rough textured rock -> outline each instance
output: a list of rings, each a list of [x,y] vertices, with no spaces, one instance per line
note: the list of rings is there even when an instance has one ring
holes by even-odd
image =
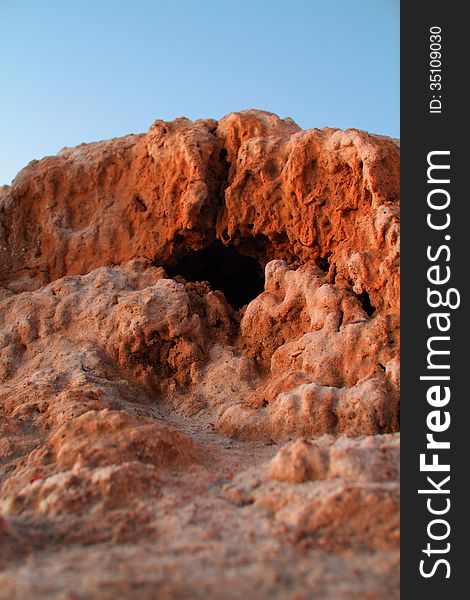
[[[155,122],[147,133],[62,150],[57,156],[31,162],[0,195],[0,598],[6,598],[180,598],[312,598],[398,598],[398,582],[399,322],[399,150],[394,140],[354,130],[300,130],[293,121],[260,111],[243,111],[219,120]]]
[[[352,439],[322,437],[315,441],[299,439],[284,446],[265,469],[249,470],[240,474],[233,483],[225,486],[225,493],[238,504],[254,504],[266,508],[276,520],[294,529],[292,535],[298,538],[313,537],[316,543],[333,551],[347,548],[392,550],[397,547],[399,535],[399,439],[396,434]]]

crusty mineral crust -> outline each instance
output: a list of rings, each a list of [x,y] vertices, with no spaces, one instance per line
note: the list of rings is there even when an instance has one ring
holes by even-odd
[[[256,256],[264,262],[278,258],[297,264],[328,258],[332,277],[349,282],[357,294],[367,290],[374,307],[398,310],[398,251],[399,150],[393,140],[356,130],[316,129],[301,132],[292,120],[259,111],[232,113],[219,122],[178,119],[170,124],[157,120],[146,135],[136,135],[62,150],[57,156],[30,163],[16,178],[11,188],[4,187],[1,204],[0,283],[17,287],[22,275],[44,283],[66,275],[85,274],[98,267],[114,265],[136,258],[146,258],[158,264],[168,264],[190,248],[201,248],[216,236]]]
[[[0,564],[0,598],[312,598],[333,599],[398,598],[399,472],[399,148],[393,140],[359,131],[329,129],[301,131],[293,121],[260,111],[242,111],[219,120],[155,122],[147,133],[63,150],[56,156],[30,163],[9,186],[0,187]],[[257,260],[265,272],[264,291],[238,311],[229,305],[223,293],[204,281],[191,282],[168,273],[183,258],[217,241]]]

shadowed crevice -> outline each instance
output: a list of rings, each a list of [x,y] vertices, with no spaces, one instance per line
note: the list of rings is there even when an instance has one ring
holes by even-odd
[[[169,277],[182,276],[186,281],[195,282],[208,281],[213,290],[219,290],[223,292],[230,305],[237,310],[258,296],[264,289],[264,273],[262,267],[254,258],[240,254],[234,247],[226,246],[217,240],[204,249],[190,252],[182,258],[173,266],[163,265]]]

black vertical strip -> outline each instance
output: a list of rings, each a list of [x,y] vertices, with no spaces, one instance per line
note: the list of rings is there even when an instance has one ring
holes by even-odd
[[[402,500],[401,597],[406,600],[418,598],[451,600],[468,596],[467,580],[470,576],[469,552],[470,492],[470,395],[466,379],[470,376],[469,351],[467,346],[470,261],[468,220],[470,196],[466,183],[470,172],[465,145],[470,125],[464,105],[467,101],[470,29],[464,13],[465,3],[429,0],[425,2],[401,2],[401,174],[402,274],[401,278],[402,342],[401,369],[402,373],[401,418],[402,444]],[[450,289],[451,304],[455,304],[460,293],[461,307],[429,307],[427,289],[438,290],[444,298]],[[449,155],[433,155],[432,162],[450,165],[450,170],[436,169],[430,172],[439,183],[427,182],[428,154],[434,151],[450,151]],[[424,452],[426,464],[432,462],[434,453],[439,465],[450,465],[450,472],[420,470],[420,456]],[[428,342],[434,335],[451,338],[430,341],[434,350],[450,350],[450,354],[433,355],[430,359],[441,368],[428,369]],[[450,442],[450,449],[428,450],[426,435],[431,433],[436,441]],[[440,28],[440,68],[431,54],[438,39],[429,37]],[[428,207],[428,195],[432,189],[431,203],[445,204],[448,192],[451,198],[448,208],[439,210]],[[441,407],[431,406],[426,397],[431,386],[439,386],[431,399],[442,399]],[[427,223],[428,214],[435,225],[439,226],[451,219],[449,228],[433,230]],[[433,313],[443,314],[438,323],[443,327],[450,322],[449,332],[438,331],[437,318],[429,317]],[[440,112],[430,113],[431,100],[441,100]],[[448,376],[451,380],[420,380],[420,376]],[[448,273],[450,269],[450,282],[433,284],[428,277],[443,280]],[[451,395],[448,403],[444,405],[444,386],[448,386]],[[429,506],[436,511],[450,510],[439,515],[430,513]],[[444,431],[436,433],[429,429],[429,424]],[[432,493],[417,494],[419,489],[436,491]],[[439,111],[439,103],[434,101],[431,108]],[[433,575],[426,578],[420,572],[420,563],[424,573]],[[433,79],[443,86],[430,86]],[[447,416],[451,419],[449,428],[445,428]],[[438,303],[438,295],[434,294],[432,301]],[[451,183],[441,183],[448,177]],[[428,272],[433,265],[439,268]]]

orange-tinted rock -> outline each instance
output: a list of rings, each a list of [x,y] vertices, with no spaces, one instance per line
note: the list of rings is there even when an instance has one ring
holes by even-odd
[[[80,146],[27,165],[11,185],[0,188],[0,512],[1,598],[129,597],[154,598],[156,588],[162,597],[208,597],[311,598],[312,592],[326,598],[398,597],[398,440],[399,416],[399,149],[393,140],[359,131],[329,129],[301,131],[293,121],[260,111],[242,111],[219,120],[155,122],[146,134]],[[358,556],[343,553],[352,547]]]
[[[375,308],[398,308],[398,239],[399,151],[394,141],[355,130],[342,131],[331,129],[302,131],[290,120],[283,121],[270,114],[253,110],[227,116],[219,122],[178,119],[172,123],[154,122],[147,135],[133,136],[63,150],[59,155],[31,163],[2,194],[2,281],[8,284],[21,276],[46,281],[69,274],[86,273],[94,268],[143,257],[162,265],[178,258],[186,249],[203,247],[217,235],[224,243],[229,241],[264,262],[278,257],[296,263],[326,259],[332,276],[349,281],[357,294],[367,291]]]
[[[316,440],[299,439],[284,446],[271,462],[269,469],[269,477],[276,480],[297,483],[308,481],[320,481],[329,479],[340,478],[349,482],[383,482],[399,480],[399,434],[392,435],[370,436],[354,439],[341,437],[336,439],[332,436],[325,436]]]
[[[363,437],[355,439],[326,437],[311,441],[299,439],[284,446],[264,471],[242,473],[232,483],[225,486],[226,495],[240,505],[253,504],[266,508],[280,522],[292,528],[291,535],[328,548],[333,551],[343,548],[386,550],[399,549],[399,439],[396,435]]]

